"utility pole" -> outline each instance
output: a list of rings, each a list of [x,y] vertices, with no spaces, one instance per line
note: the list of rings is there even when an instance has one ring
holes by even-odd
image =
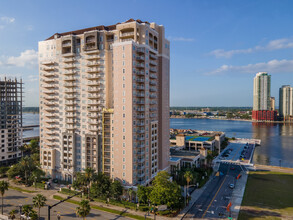
[[[84,192],[82,190],[81,192],[74,194],[76,195],[70,196],[69,196],[65,199],[58,202],[57,203],[50,206],[49,204],[48,206],[48,220],[50,220],[50,210],[54,207],[72,198]]]

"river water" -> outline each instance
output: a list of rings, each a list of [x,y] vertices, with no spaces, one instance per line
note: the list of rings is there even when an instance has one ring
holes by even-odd
[[[221,131],[225,132],[227,137],[252,138],[261,139],[261,146],[257,147],[254,154],[254,163],[267,165],[284,166],[293,168],[293,124],[267,123],[255,123],[244,121],[223,120],[203,119],[170,119],[170,127],[180,129],[194,129],[198,130]],[[23,115],[23,125],[32,125],[39,124],[39,114],[25,113]],[[34,128],[33,130],[25,131],[24,133],[24,137],[39,136],[39,128]]]
[[[221,131],[225,132],[227,137],[248,138],[252,138],[261,139],[261,146],[256,147],[254,155],[254,163],[258,164],[291,167],[293,168],[293,124],[267,123],[259,123],[243,121],[224,120],[202,119],[170,119],[170,127],[180,129],[193,129],[200,130]]]

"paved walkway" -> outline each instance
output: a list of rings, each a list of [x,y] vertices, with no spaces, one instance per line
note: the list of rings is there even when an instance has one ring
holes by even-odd
[[[280,172],[289,173],[293,173],[293,168],[281,167],[276,166],[260,165],[256,164],[255,166],[256,170],[263,171],[271,171]]]

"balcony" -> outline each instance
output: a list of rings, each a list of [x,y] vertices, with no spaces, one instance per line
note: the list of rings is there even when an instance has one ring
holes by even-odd
[[[66,63],[70,63],[75,61],[76,59],[72,57],[68,58],[63,58],[63,62]]]
[[[156,86],[157,84],[157,82],[153,80],[150,80],[149,84],[150,82],[150,85]]]
[[[146,103],[142,100],[138,100],[137,102],[136,100],[136,104],[140,105],[144,105]]]
[[[142,56],[136,56],[136,60],[143,61],[144,61],[144,57]]]
[[[151,117],[149,118],[153,118],[157,117],[157,114],[153,113],[149,115]]]
[[[76,71],[74,70],[68,70],[64,72],[64,75],[72,75],[76,74]]]
[[[66,77],[65,76],[64,81],[74,81],[78,78],[74,77],[70,76],[71,77]]]
[[[145,159],[143,158],[141,158],[136,160],[138,161],[136,162],[140,163],[144,163]]]
[[[157,108],[150,108],[150,110],[151,112],[156,111],[157,111]]]
[[[146,117],[143,115],[137,115],[136,118],[140,119],[144,119]]]
[[[102,98],[102,95],[98,94],[89,94],[88,97],[88,99],[98,99]]]
[[[143,86],[137,86],[136,89],[139,90],[144,90],[146,88]]]
[[[44,90],[43,93],[47,94],[56,95],[57,93],[53,90]]]
[[[94,113],[95,114],[91,113],[93,114],[88,114],[88,117],[91,118],[95,119],[99,118],[99,115]]]
[[[157,88],[153,87],[150,87],[150,91],[153,92],[157,92]]]
[[[97,112],[102,110],[102,108],[100,107],[92,107],[92,105],[91,108],[88,108],[89,113],[90,112]]]
[[[143,108],[137,108],[136,111],[143,112],[146,110]]]
[[[100,86],[103,84],[99,81],[90,81],[86,84],[89,86]]]
[[[101,62],[89,62],[85,65],[90,67],[93,66],[98,66],[104,64]]]
[[[43,70],[46,71],[54,71],[55,69],[55,67],[44,67]]]
[[[102,69],[100,68],[88,68],[86,71],[86,72],[91,73],[98,73],[102,71]]]
[[[157,72],[157,68],[151,67],[149,68],[150,72]]]
[[[144,122],[139,122],[135,125],[140,126],[144,126],[145,125]]]
[[[63,57],[71,57],[75,56],[75,54],[70,52],[62,54]]]
[[[66,101],[65,104],[67,106],[73,106],[79,104],[77,102],[73,101]]]
[[[150,74],[150,78],[153,79],[157,79],[157,75],[155,74]]]
[[[76,87],[77,85],[77,83],[64,83],[63,86],[66,87]]]
[[[136,63],[136,67],[139,68],[144,68],[145,67],[144,63]]]
[[[68,94],[71,93],[76,93],[76,90],[72,89],[65,89],[64,92]]]
[[[134,32],[133,31],[131,32],[125,32],[120,34],[120,38],[123,38],[134,37]]]
[[[149,104],[153,105],[157,104],[157,101],[154,100],[149,102],[151,103]]]
[[[53,77],[57,75],[53,72],[49,72],[47,73],[43,73],[43,76],[46,77]]]
[[[153,94],[150,94],[149,97],[153,99],[157,98],[157,95]]]
[[[136,74],[140,76],[144,76],[145,74],[145,72],[143,71],[136,71]]]
[[[47,79],[43,79],[43,82],[48,83],[55,83],[58,81],[53,78],[49,78]]]
[[[145,97],[145,94],[143,93],[138,93],[137,92],[136,97]]]
[[[93,60],[100,59],[100,56],[96,55],[89,55],[85,58],[88,60]]]
[[[150,53],[150,58],[154,60],[158,59],[157,58],[157,56],[153,54]]]
[[[55,88],[56,88],[56,85],[52,84],[43,84],[42,87],[50,89]]]
[[[97,49],[95,48],[97,47],[89,46],[85,46],[83,49],[85,50],[83,52],[86,54],[97,54],[101,52]]]
[[[146,146],[143,144],[137,144],[136,147],[139,148],[144,148]]]
[[[65,95],[64,98],[69,100],[77,98],[73,95]]]
[[[74,114],[66,114],[65,117],[68,118],[73,118],[77,116]]]
[[[138,129],[137,132],[138,133],[142,134],[146,132],[145,131],[144,129]]]
[[[77,110],[75,108],[71,107],[67,107],[66,106],[65,111],[70,112],[75,112]]]
[[[137,48],[137,53],[145,53],[145,48]]]
[[[137,140],[140,141],[144,141],[145,139],[145,137],[137,137]]]
[[[100,105],[102,103],[99,101],[93,101],[87,104],[91,106],[92,105]]]
[[[56,63],[53,61],[44,61],[40,64],[45,65],[54,65]]]
[[[151,60],[149,61],[150,65],[156,66],[157,64],[157,62]]]
[[[90,93],[96,93],[101,91],[103,89],[99,88],[88,88],[87,92],[88,91]]]
[[[145,81],[145,79],[143,78],[138,78],[137,77],[136,82],[140,83],[144,83]]]

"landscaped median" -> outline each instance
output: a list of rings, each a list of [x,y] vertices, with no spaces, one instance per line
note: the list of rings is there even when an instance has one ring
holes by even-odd
[[[92,205],[91,203],[91,208],[94,209],[98,210],[115,214],[121,216],[123,216],[131,218],[140,220],[144,220],[145,219],[145,217],[137,215],[136,215],[122,211],[117,210],[109,208],[103,207],[96,205]],[[78,205],[80,204],[80,202],[72,199],[70,199],[65,202],[67,202]],[[54,195],[53,198],[57,200],[62,200],[67,199],[57,195]],[[147,219],[151,220],[150,218],[146,218]]]
[[[286,173],[267,171],[259,171],[257,172],[250,172],[247,183],[242,203],[241,208],[238,219],[241,220],[254,219],[252,220],[269,219],[293,219],[293,193],[292,189],[293,183],[293,173]]]
[[[28,190],[18,187],[13,186],[9,186],[9,189],[15,190],[20,192],[33,193],[38,192],[36,191]]]

